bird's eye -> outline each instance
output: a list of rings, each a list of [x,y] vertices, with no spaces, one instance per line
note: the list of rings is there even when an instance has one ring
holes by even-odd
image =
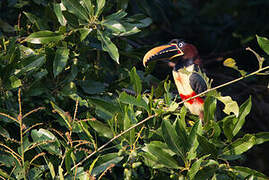
[[[178,42],[178,47],[183,47],[183,43],[181,41],[179,44]]]

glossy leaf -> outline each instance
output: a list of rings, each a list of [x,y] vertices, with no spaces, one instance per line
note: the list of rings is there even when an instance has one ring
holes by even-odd
[[[176,153],[184,160],[185,160],[185,149],[187,149],[188,148],[184,146],[183,143],[180,138],[177,134],[175,130],[168,120],[164,120],[162,123],[162,135],[164,139],[164,140],[170,149]]]
[[[124,119],[124,130],[126,130],[136,123],[137,123],[137,118],[136,120],[135,115],[134,113],[131,105],[127,106],[125,106]],[[125,134],[126,138],[128,141],[130,145],[130,146],[134,143],[135,139],[135,129],[131,129],[128,133]]]
[[[118,104],[106,101],[102,99],[98,98],[88,98],[88,102],[93,105],[97,107],[99,109],[108,115],[108,116],[112,117],[115,113],[120,111],[119,106],[118,108]]]
[[[82,20],[87,21],[88,21],[89,17],[88,16],[87,10],[78,2],[80,1],[74,0],[62,0],[62,2],[69,12],[70,12],[75,15]]]
[[[230,168],[234,171],[238,173],[245,178],[249,176],[249,175],[253,175],[255,177],[253,178],[258,178],[260,180],[264,179],[265,180],[269,179],[269,177],[268,177],[262,173],[255,170],[251,169],[247,167],[237,166],[233,166]]]
[[[106,22],[108,20],[120,20],[126,16],[127,14],[125,11],[121,10],[117,11],[117,12],[105,17]]]
[[[106,2],[105,0],[98,0],[97,3],[96,11],[95,12],[95,16],[99,17],[103,10]]]
[[[58,140],[54,134],[53,134],[49,131],[45,129],[41,128],[42,129],[36,130],[36,129],[31,131],[31,136],[35,143],[38,143],[45,142],[44,144],[40,145],[39,146],[43,149],[44,149],[50,153],[53,154],[60,156],[62,153],[60,148],[60,144]]]
[[[62,118],[65,122],[67,126],[67,127],[72,128],[70,122],[70,118],[72,117],[68,116],[68,114],[59,107],[53,102],[52,101],[50,102],[53,108]]]
[[[211,96],[208,96],[205,101],[204,104],[204,122],[206,123],[211,120],[215,120],[215,116],[216,106],[217,102],[215,98]]]
[[[25,40],[25,41],[35,44],[47,44],[51,42],[56,42],[64,39],[64,35],[60,33],[50,31],[46,30],[42,31],[35,32],[29,35]]]
[[[223,149],[222,156],[239,155],[249,150],[254,144],[255,146],[255,136],[254,136],[250,134],[246,134],[243,138],[240,138],[233,142],[229,145]]]
[[[105,84],[104,83],[91,80],[85,80],[81,81],[78,81],[78,83],[84,92],[88,94],[99,94],[103,92],[104,92],[105,88]]]
[[[146,110],[148,110],[148,106],[146,102],[140,97],[142,96],[135,98],[137,97],[135,97],[131,95],[129,95],[125,92],[124,92],[120,94],[119,98],[120,102],[121,102],[125,104],[129,104],[137,106],[142,108]]]
[[[197,139],[199,143],[199,147],[201,147],[201,153],[204,154],[209,154],[213,156],[214,157],[218,156],[217,155],[217,149],[213,143],[209,142],[207,138],[203,136],[199,135],[197,135]]]
[[[114,138],[112,137],[114,136],[112,131],[111,131],[110,127],[103,123],[97,120],[93,120],[95,121],[89,121],[89,123],[94,130],[101,136],[103,136],[110,139],[110,138]]]
[[[64,47],[61,47],[56,50],[55,57],[53,63],[53,71],[54,77],[58,76],[62,71],[65,67],[67,63],[69,54],[69,49]]]
[[[182,147],[184,148],[184,152],[187,152],[189,149],[190,148],[188,140],[188,135],[185,128],[187,128],[183,125],[185,125],[185,121],[184,123],[180,118],[177,118],[176,123],[175,129],[177,134],[180,139],[180,140],[182,143]]]
[[[103,50],[107,52],[108,52],[112,59],[116,61],[119,65],[119,54],[118,49],[108,36],[103,33],[102,31],[98,30],[97,29],[98,39],[101,41]]]
[[[268,142],[269,140],[269,132],[260,132],[256,134],[255,135],[256,139],[255,137],[256,143],[254,144],[261,144],[265,142]]]
[[[19,76],[27,72],[33,71],[34,70],[38,70],[45,62],[45,56],[41,54],[42,55],[36,55],[38,56],[34,55],[28,56],[28,57],[23,59],[21,63],[19,65],[23,67],[21,68],[16,70],[15,75],[18,76]]]
[[[269,55],[269,40],[265,37],[263,37],[256,35],[259,46]]]
[[[141,94],[142,89],[142,85],[141,80],[136,71],[136,69],[137,68],[133,67],[129,74],[130,76],[131,83],[133,86],[133,88],[136,94],[137,95]]]
[[[210,155],[206,155],[200,158],[192,164],[192,165],[187,174],[187,176],[188,176],[190,180],[193,180],[197,172],[199,171],[202,161]]]
[[[82,0],[82,2],[87,11],[89,13],[87,14],[93,15],[93,7],[94,7],[92,3],[90,2],[93,0]]]
[[[67,21],[66,20],[62,12],[61,5],[58,3],[53,3],[53,9],[55,14],[57,18],[59,23],[63,26],[66,26]]]
[[[92,29],[90,28],[81,28],[79,29],[80,35],[80,41],[83,41],[92,31]]]
[[[170,155],[166,152],[162,150],[163,149],[159,147],[151,144],[149,144],[148,146],[147,144],[148,152],[155,156],[158,160],[160,164],[162,164],[167,167],[169,168],[178,169],[179,167],[179,166],[176,160]]]
[[[113,164],[116,164],[120,162],[123,158],[124,157],[120,157],[119,158],[117,153],[109,153],[107,154],[106,154],[102,156],[100,156],[96,163],[96,164],[92,171],[92,176],[96,176],[103,172],[110,166]]]
[[[244,124],[245,122],[245,118],[250,112],[252,104],[251,101],[251,97],[248,97],[250,98],[246,101],[240,106],[239,113],[238,121],[237,121],[233,130],[233,136],[235,136],[240,130]]]
[[[234,116],[236,115],[229,115],[231,116],[227,116],[222,120],[223,122],[223,129],[224,133],[228,140],[228,141],[232,141],[233,136],[234,138],[233,132],[235,125],[238,120],[239,119]]]

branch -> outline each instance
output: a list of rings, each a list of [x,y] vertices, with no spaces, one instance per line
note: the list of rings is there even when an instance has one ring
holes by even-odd
[[[103,149],[112,142],[117,139],[121,136],[125,134],[131,130],[139,126],[149,120],[161,114],[155,114],[150,116],[149,116],[138,123],[132,126],[126,130],[115,136],[106,143],[93,152],[82,160],[77,164],[71,168],[71,171],[78,167],[79,166],[84,162],[101,150]],[[183,103],[195,98],[203,95],[209,92],[223,87],[234,83],[239,81],[250,76],[257,74],[264,70],[269,69],[269,66],[266,66],[266,67],[258,69],[258,70],[249,74],[233,80],[215,87],[213,88],[211,88],[201,93],[189,98],[182,101],[177,104],[183,104]],[[173,112],[169,112],[167,113],[171,113]],[[64,174],[67,175],[67,173]]]

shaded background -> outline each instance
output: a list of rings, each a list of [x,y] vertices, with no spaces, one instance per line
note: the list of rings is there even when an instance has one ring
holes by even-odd
[[[269,13],[269,0],[217,0],[219,1],[207,0],[130,0],[126,11],[131,15],[138,13],[144,14],[152,19],[152,24],[138,35],[126,39],[132,46],[131,52],[135,58],[128,58],[128,64],[135,65],[139,69],[143,70],[141,60],[145,52],[154,46],[165,43],[175,38],[183,38],[193,43],[198,49],[203,60],[205,69],[208,76],[213,79],[213,87],[236,78],[241,77],[239,73],[222,65],[223,60],[230,57],[234,58],[238,62],[239,69],[243,69],[248,72],[252,72],[258,68],[257,60],[253,54],[245,50],[246,47],[250,47],[268,59],[264,52],[258,47],[255,35],[269,37],[269,25],[268,21]],[[244,80],[237,83],[221,89],[222,95],[229,95],[240,104],[244,101],[251,95],[253,102],[253,107],[250,114],[247,118],[246,123],[242,130],[246,133],[253,133],[263,131],[269,131],[269,99],[268,76],[256,76]],[[43,7],[47,5],[50,0],[0,0],[0,19],[14,26],[18,23],[19,14],[25,11],[30,11],[40,18],[51,15]],[[269,148],[269,144],[267,143],[255,147],[245,154],[245,160],[238,163],[257,170],[269,175],[269,157],[267,152]],[[167,75],[171,76],[170,70],[164,65],[158,65],[158,71],[151,72],[159,79],[163,80]],[[0,34],[13,35],[15,32],[1,29]],[[120,0],[111,0],[109,4],[113,7],[113,3]],[[121,59],[122,66],[126,65],[123,61],[124,55]],[[27,18],[22,16],[22,22]],[[267,59],[266,65],[269,64]]]

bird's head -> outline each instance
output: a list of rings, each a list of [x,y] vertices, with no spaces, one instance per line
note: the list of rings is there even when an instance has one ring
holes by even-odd
[[[174,39],[167,44],[156,47],[152,49],[146,53],[143,59],[143,65],[146,66],[151,62],[153,61],[157,61],[161,60],[168,61],[168,65],[172,67],[176,67],[174,66],[179,63],[184,63],[191,60],[193,64],[194,63],[199,65],[200,64],[200,60],[197,49],[194,45],[185,42],[185,41],[177,39]]]

